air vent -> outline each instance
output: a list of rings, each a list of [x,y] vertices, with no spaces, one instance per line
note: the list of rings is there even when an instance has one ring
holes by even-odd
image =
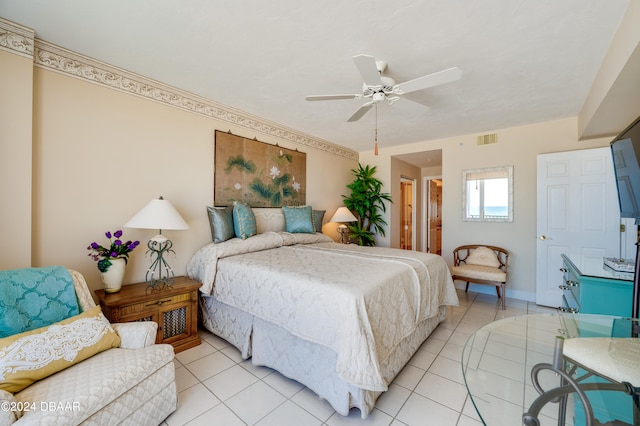
[[[477,145],[480,146],[494,144],[496,144],[498,139],[497,137],[497,133],[492,133],[494,134],[490,134],[482,135],[477,137]]]

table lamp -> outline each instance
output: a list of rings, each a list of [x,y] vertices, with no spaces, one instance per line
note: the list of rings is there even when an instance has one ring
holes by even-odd
[[[348,233],[347,225],[344,223],[351,222],[356,222],[357,218],[345,207],[339,207],[329,222],[337,222],[341,224],[338,227],[338,232],[341,236],[340,241],[341,243],[345,244],[349,241],[345,241],[345,237]]]
[[[159,199],[153,199],[131,219],[123,226],[128,228],[149,229],[158,229],[159,233],[148,241],[147,247],[152,261],[146,273],[146,282],[148,286],[155,290],[174,285],[175,275],[164,256],[169,253],[175,253],[172,249],[172,242],[162,234],[162,230],[182,230],[189,229],[189,226],[170,202],[161,196]]]

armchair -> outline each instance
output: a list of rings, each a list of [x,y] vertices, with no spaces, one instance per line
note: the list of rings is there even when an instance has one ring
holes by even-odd
[[[0,338],[0,403],[9,410],[0,410],[0,425],[18,425],[27,424],[52,425],[105,424],[158,425],[177,408],[177,399],[173,347],[166,344],[155,344],[157,324],[152,322],[109,324],[93,300],[82,274],[69,270],[81,314],[44,327]],[[34,353],[33,347],[39,347],[37,360],[29,359],[29,368],[24,367],[25,354]],[[40,282],[37,289],[45,292],[47,282]],[[12,284],[0,277],[0,288]],[[7,293],[0,291],[0,298]],[[8,301],[0,300],[0,305]]]
[[[468,290],[470,282],[495,286],[498,298],[501,298],[501,306],[503,310],[506,309],[506,293],[507,271],[509,252],[501,247],[494,246],[472,245],[463,245],[454,249],[454,264],[451,268],[452,279],[466,281],[466,286],[465,291]]]

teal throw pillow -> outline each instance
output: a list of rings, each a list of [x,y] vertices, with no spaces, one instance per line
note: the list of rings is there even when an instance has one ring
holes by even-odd
[[[282,208],[285,219],[285,227],[287,232],[294,233],[314,233],[315,231],[312,216],[312,206],[292,207],[283,206]]]
[[[208,214],[212,238],[213,243],[218,243],[223,242],[235,237],[233,214],[234,206],[228,206],[226,207],[207,207]]]
[[[257,229],[255,216],[250,206],[244,203],[238,202],[234,202],[233,211],[233,219],[234,229],[236,237],[243,239],[246,239],[257,234]]]
[[[326,210],[312,210],[313,221],[313,225],[315,230],[315,232],[322,232],[322,228],[323,218],[325,214]]]
[[[36,268],[26,268],[0,271],[0,338],[10,336],[50,325],[80,313],[80,308],[73,283],[73,279],[66,268],[59,266]]]

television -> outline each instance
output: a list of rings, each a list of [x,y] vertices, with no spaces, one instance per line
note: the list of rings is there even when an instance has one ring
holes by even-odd
[[[610,145],[612,153],[618,196],[621,217],[626,218],[632,218],[636,220],[636,224],[640,224],[640,116],[636,120],[613,140]]]
[[[611,146],[621,217],[634,218],[636,224],[640,226],[640,116],[611,142]],[[636,242],[636,249],[635,270],[633,283],[632,318],[638,320],[640,313],[640,242]],[[632,328],[632,337],[638,337],[640,333],[640,321],[634,321]]]

